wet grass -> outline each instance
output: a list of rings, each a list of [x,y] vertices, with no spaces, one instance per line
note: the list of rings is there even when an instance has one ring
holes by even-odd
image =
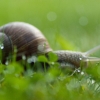
[[[31,24],[36,26],[37,27],[41,30],[48,40],[52,48],[55,50],[61,49],[66,50],[87,51],[89,49],[95,46],[100,44],[100,12],[99,14],[100,4],[99,6],[100,1],[96,1],[91,0],[91,2],[88,0],[81,1],[77,0],[76,1],[70,0],[71,1],[66,0],[60,1],[62,0],[15,0],[17,1],[11,0],[0,0],[0,25],[6,24],[6,23],[14,21],[23,21]],[[82,72],[74,71],[69,72],[69,70],[62,70],[58,68],[58,64],[56,63],[47,70],[45,71],[38,69],[38,71],[30,70],[32,69],[28,66],[27,72],[24,72],[24,66],[19,63],[15,61],[14,61],[7,65],[9,66],[3,65],[1,62],[0,67],[0,99],[3,100],[37,100],[41,99],[42,100],[64,100],[68,99],[73,100],[73,99],[80,100],[85,100],[83,99],[92,100],[99,100],[100,98],[100,65],[90,65],[90,67],[86,69],[83,69]],[[54,56],[52,56],[51,54],[51,63],[53,58],[54,61]],[[100,57],[100,52],[95,55]],[[42,60],[45,62],[45,59]],[[84,72],[84,74],[81,73]]]

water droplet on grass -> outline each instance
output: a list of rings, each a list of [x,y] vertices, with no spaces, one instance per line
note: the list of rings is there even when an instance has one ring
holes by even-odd
[[[33,56],[27,59],[28,64],[29,63],[38,61],[37,60],[37,57],[35,56]]]
[[[4,49],[4,47],[3,43],[1,44],[0,45],[0,49]]]

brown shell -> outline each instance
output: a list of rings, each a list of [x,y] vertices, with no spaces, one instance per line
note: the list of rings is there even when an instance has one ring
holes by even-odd
[[[21,22],[12,22],[0,27],[0,32],[2,32],[6,34],[10,39],[12,42],[13,47],[12,48],[14,51],[14,46],[16,46],[17,50],[17,56],[19,57],[23,55],[30,56],[35,54],[46,53],[50,51],[52,51],[52,50],[49,45],[46,39],[42,33],[35,27],[27,23]]]

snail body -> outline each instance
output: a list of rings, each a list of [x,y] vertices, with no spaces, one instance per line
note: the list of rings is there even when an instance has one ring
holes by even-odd
[[[83,64],[87,66],[88,60],[87,62],[87,58],[89,61],[100,61],[100,59],[99,58],[89,57],[88,58],[89,54],[90,54],[99,49],[100,49],[100,46],[99,46],[94,49],[90,50],[90,51],[85,53],[79,52],[65,51],[67,50],[63,51],[64,50],[57,51],[53,51],[49,44],[47,40],[40,30],[33,26],[27,23],[21,22],[11,22],[13,23],[9,23],[0,27],[0,41],[1,39],[4,46],[3,50],[2,50],[4,55],[3,58],[5,60],[7,56],[11,53],[11,55],[14,51],[14,46],[16,46],[17,50],[17,60],[19,60],[23,57],[21,56],[24,55],[27,57],[34,55],[47,54],[49,53],[47,52],[52,52],[56,54],[58,57],[58,61],[60,64],[64,64],[64,63],[68,64],[72,67],[80,67],[82,61],[83,62],[85,63]]]

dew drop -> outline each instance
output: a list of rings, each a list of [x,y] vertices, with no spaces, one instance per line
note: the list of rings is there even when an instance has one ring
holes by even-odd
[[[82,59],[83,58],[79,58],[80,62]]]
[[[81,72],[78,68],[77,71],[78,72],[80,73]]]
[[[38,50],[42,52],[44,50],[44,46],[43,45],[39,45],[38,48]]]
[[[50,63],[53,65],[56,63],[52,62]]]
[[[84,75],[84,72],[81,72],[81,75]]]
[[[5,65],[8,65],[10,63],[7,61],[6,60]]]
[[[38,51],[43,52],[44,52],[46,45],[46,43],[40,43],[42,44],[38,45],[38,49],[37,47]]]
[[[24,54],[22,57],[23,60],[26,60],[26,56]]]
[[[91,83],[94,84],[95,82],[96,81],[92,79]]]
[[[3,43],[1,44],[0,45],[0,49],[4,49],[4,47]]]
[[[27,59],[28,64],[29,63],[38,61],[37,60],[37,57],[35,56],[33,56]]]

